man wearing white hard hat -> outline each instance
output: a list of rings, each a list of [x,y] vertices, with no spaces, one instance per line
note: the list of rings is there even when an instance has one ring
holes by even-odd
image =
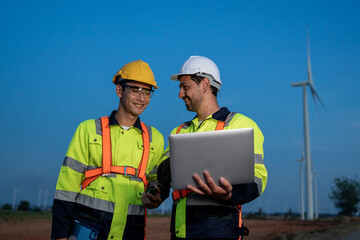
[[[173,191],[173,204],[171,224],[171,239],[241,239],[244,235],[248,235],[248,230],[243,224],[241,217],[241,206],[259,197],[265,189],[267,181],[267,172],[263,159],[263,134],[255,122],[249,118],[239,113],[231,112],[225,107],[218,107],[217,95],[222,84],[219,70],[215,63],[208,58],[200,56],[191,56],[182,66],[177,74],[172,75],[171,79],[179,82],[179,98],[183,100],[188,111],[196,112],[196,117],[173,129],[172,134],[177,134],[210,131],[226,129],[254,128],[254,183],[231,185],[227,179],[221,178],[217,184],[208,172],[204,171],[205,182],[195,173],[193,177],[198,187],[190,186],[186,189]],[[170,150],[167,146],[158,169],[158,181],[166,188],[171,188],[170,157]]]

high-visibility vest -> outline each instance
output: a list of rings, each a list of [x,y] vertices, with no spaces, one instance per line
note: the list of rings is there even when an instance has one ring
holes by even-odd
[[[178,199],[183,198],[192,193],[192,191],[188,189],[183,189],[179,190],[176,190],[172,192],[173,201],[177,201]],[[239,228],[241,232],[241,235],[248,235],[249,233],[248,229],[247,228],[242,226],[242,209],[241,205],[236,205],[237,208],[239,216]],[[217,125],[216,126],[215,131],[222,130],[223,130],[226,122],[224,121],[218,121]],[[182,128],[185,124],[181,124],[177,130],[176,134],[178,134]],[[239,240],[243,237],[241,236],[240,235]]]
[[[82,184],[82,189],[86,188],[90,183],[100,176],[105,176],[114,173],[136,177],[142,180],[146,188],[148,181],[147,181],[145,173],[148,162],[150,148],[150,144],[149,133],[145,124],[141,121],[142,131],[143,149],[142,158],[139,165],[137,169],[133,167],[129,166],[116,166],[112,165],[112,158],[111,141],[110,132],[109,119],[106,115],[105,117],[101,117],[102,137],[102,167],[90,170],[85,171],[85,179]]]

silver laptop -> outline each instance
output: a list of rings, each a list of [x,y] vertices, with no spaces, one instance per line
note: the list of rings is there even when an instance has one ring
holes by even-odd
[[[175,134],[169,136],[170,158],[172,185],[173,190],[185,189],[188,184],[196,186],[193,180],[193,174],[196,173],[203,179],[203,171],[206,170],[210,173],[216,183],[219,184],[220,177],[224,177],[233,185],[250,183],[254,182],[254,137],[252,128],[245,128],[243,129],[236,129],[216,131]]]

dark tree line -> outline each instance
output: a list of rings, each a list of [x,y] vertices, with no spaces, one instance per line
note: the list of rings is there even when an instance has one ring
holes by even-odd
[[[20,201],[20,203],[17,209],[19,211],[26,211],[30,210],[30,203],[27,201]],[[4,210],[12,210],[12,206],[9,204],[4,204],[2,208]]]
[[[334,178],[334,187],[331,187],[331,191],[329,195],[330,199],[334,202],[336,208],[340,210],[339,214],[344,215],[351,216],[359,211],[358,205],[360,201],[360,183],[357,177],[354,179],[348,179],[346,176],[341,178]]]

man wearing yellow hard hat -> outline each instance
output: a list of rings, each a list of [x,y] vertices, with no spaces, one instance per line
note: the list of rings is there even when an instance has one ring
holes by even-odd
[[[161,189],[158,183],[156,169],[164,149],[164,142],[162,134],[156,129],[141,122],[139,117],[149,104],[154,89],[158,89],[152,70],[147,63],[139,60],[125,64],[113,77],[113,82],[116,86],[116,94],[120,98],[118,108],[108,116],[84,121],[78,127],[71,141],[59,174],[53,206],[52,239],[65,239],[69,238],[78,239],[107,239],[144,239],[145,229],[146,208],[157,208],[168,195],[168,191]]]

